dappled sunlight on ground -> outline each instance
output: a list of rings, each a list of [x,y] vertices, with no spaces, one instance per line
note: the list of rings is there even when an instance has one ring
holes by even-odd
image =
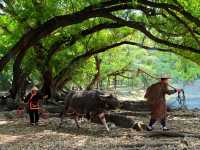
[[[30,126],[26,119],[20,118],[7,119],[0,117],[2,122],[0,125],[0,139],[1,149],[10,150],[22,149],[26,150],[28,149],[32,150],[37,149],[53,149],[57,150],[68,149],[76,150],[78,149],[101,150],[114,149],[118,150],[143,149],[156,149],[160,150],[183,149],[200,149],[200,143],[198,138],[188,137],[174,137],[176,138],[168,137],[150,137],[146,136],[150,132],[144,131],[138,132],[133,129],[128,129],[120,128],[113,126],[110,133],[107,133],[102,125],[98,125],[84,120],[80,122],[81,129],[77,129],[73,120],[65,118],[64,124],[62,128],[58,128],[59,119],[54,117],[50,118],[47,120],[41,120],[39,126]],[[173,131],[181,132],[199,133],[200,128],[199,124],[200,112],[196,112],[188,111],[184,112],[180,111],[176,111],[171,113],[170,113],[168,125]],[[136,117],[133,112],[133,116],[130,116],[135,120],[140,120],[146,123],[148,123],[149,116],[148,115],[136,113],[137,115]],[[155,130],[160,132],[160,125],[156,123]]]
[[[0,144],[10,143],[15,141],[21,137],[22,136],[14,136],[7,134],[9,135],[4,134],[0,134]]]
[[[0,121],[0,125],[8,124],[9,123],[13,123],[14,121],[1,120]]]
[[[134,101],[132,100],[137,101],[146,100],[144,98],[145,90],[134,90],[136,91],[132,90],[128,90],[130,91],[127,93],[123,93],[123,92],[120,88],[120,93],[118,90],[117,93],[117,98],[122,101],[131,101],[129,100]]]

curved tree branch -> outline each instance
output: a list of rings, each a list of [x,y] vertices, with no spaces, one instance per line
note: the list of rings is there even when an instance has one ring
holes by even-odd
[[[161,3],[154,2],[147,0],[137,0],[137,6],[135,3],[133,6],[132,0],[111,0],[107,1],[101,2],[100,3],[87,7],[82,10],[78,12],[61,16],[56,16],[49,20],[45,22],[45,23],[34,29],[30,29],[27,33],[25,33],[22,37],[0,60],[0,72],[9,61],[12,58],[20,51],[25,51],[36,43],[42,38],[46,37],[48,35],[53,31],[61,27],[65,27],[73,24],[77,24],[82,22],[90,18],[100,17],[109,18],[117,21],[118,22],[122,22],[119,24],[125,24],[125,25],[136,29],[142,32],[151,39],[157,42],[158,43],[166,45],[172,47],[187,50],[189,50],[196,53],[199,53],[199,50],[195,48],[189,47],[182,45],[175,44],[158,38],[153,35],[148,31],[146,29],[144,23],[143,25],[137,22],[127,23],[128,22],[119,21],[119,19],[108,17],[106,14],[114,11],[130,9],[134,9],[143,11],[146,14],[154,14],[155,12],[153,8],[160,8],[165,10],[167,9],[171,9],[176,11],[183,15],[186,18],[197,25],[199,28],[200,22],[200,21],[197,17],[193,16],[183,8],[179,6],[173,4]]]
[[[169,14],[170,14],[175,18],[189,31],[191,35],[194,39],[198,45],[200,49],[200,43],[193,31],[187,23],[179,17],[172,11],[168,9],[169,10],[167,10]]]
[[[123,26],[123,25],[116,23],[101,23],[103,24],[99,24],[91,28],[81,31],[78,33],[70,36],[70,38],[66,38],[64,37],[61,39],[60,39],[53,44],[50,48],[47,58],[48,61],[50,61],[52,56],[57,52],[59,51],[61,46],[64,44],[66,45],[64,46],[70,46],[72,45],[81,38],[94,33],[100,31],[104,29],[117,28],[119,28]]]
[[[190,13],[185,10],[182,6],[178,5],[171,4],[165,3],[161,3],[153,2],[149,0],[138,0],[136,1],[144,5],[155,8],[159,8],[166,9],[164,10],[170,9],[174,10],[178,12],[188,19],[189,20],[194,23],[199,27],[200,27],[200,19],[194,16]]]
[[[13,48],[3,56],[0,60],[0,71],[2,71],[3,67],[8,63],[10,59],[14,57],[19,51],[25,51],[32,46],[38,41],[42,38],[45,37],[53,31],[60,27],[63,27],[68,26],[74,24],[80,23],[90,18],[100,17],[104,17],[104,12],[110,12],[120,10],[128,9],[132,9],[135,8],[131,5],[127,4],[122,4],[120,5],[112,6],[112,7],[96,9],[92,9],[89,7],[87,7],[81,11],[75,13],[62,16],[57,16],[49,20],[35,29],[32,29],[23,35],[21,39],[17,42]]]
[[[64,84],[64,83],[69,80],[66,80],[67,77],[67,79],[71,78],[71,74],[72,70],[75,70],[77,64],[78,67],[81,60],[86,60],[90,58],[92,56],[96,54],[101,53],[116,47],[123,45],[131,45],[136,46],[149,50],[156,50],[166,52],[172,52],[171,50],[167,49],[158,48],[154,47],[150,47],[142,45],[143,44],[127,41],[123,41],[121,42],[112,44],[95,50],[92,49],[76,57],[72,60],[71,60],[69,64],[60,71],[54,78],[54,83],[56,87],[60,89]]]
[[[147,37],[156,42],[170,47],[179,49],[187,51],[191,51],[192,52],[200,54],[198,53],[200,53],[200,49],[198,49],[191,47],[186,46],[173,43],[169,41],[161,39],[155,36],[150,32],[146,29],[145,24],[141,22],[131,21],[127,21],[118,17],[115,16],[111,14],[107,14],[107,17],[113,20],[114,20],[119,23],[131,28],[133,28],[140,31],[140,32],[144,33]]]
[[[151,28],[151,27],[157,31],[158,33],[173,37],[180,37],[186,34],[188,32],[186,31],[177,33],[173,33],[169,31],[164,31],[166,30],[161,29],[161,26],[165,25],[165,23],[153,23],[151,19],[152,18],[147,17],[149,25],[145,25],[150,28]],[[165,18],[167,18],[166,16]]]

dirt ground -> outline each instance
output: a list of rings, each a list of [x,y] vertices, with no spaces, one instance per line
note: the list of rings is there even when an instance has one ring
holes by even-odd
[[[189,149],[194,150],[200,150],[200,137],[189,137],[185,136],[179,137],[171,137],[161,136],[151,137],[150,135],[155,132],[160,131],[158,123],[155,128],[153,132],[142,131],[138,132],[133,129],[129,129],[119,128],[110,123],[111,132],[109,133],[106,132],[103,126],[95,124],[85,121],[80,122],[81,129],[77,129],[72,119],[65,119],[65,124],[62,128],[58,128],[59,119],[55,117],[52,117],[47,120],[40,120],[39,126],[30,126],[28,123],[28,118],[16,118],[15,112],[1,112],[0,117],[0,150],[41,150],[81,150],[85,149],[94,150],[106,150],[110,149],[117,150],[134,150],[141,149],[150,150],[177,150],[175,149],[185,150]],[[191,133],[198,136],[200,129],[200,111],[176,111],[170,113],[168,119],[168,125],[171,129],[170,133],[171,132],[186,133]],[[139,120],[147,123],[149,118],[148,113],[142,112],[135,112],[135,115],[131,116],[135,120]]]

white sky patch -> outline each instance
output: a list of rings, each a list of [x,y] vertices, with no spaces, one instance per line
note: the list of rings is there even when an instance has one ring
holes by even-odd
[[[2,0],[0,0],[0,4],[4,6],[5,8],[6,5],[4,1]],[[2,9],[0,9],[0,13],[3,13]]]

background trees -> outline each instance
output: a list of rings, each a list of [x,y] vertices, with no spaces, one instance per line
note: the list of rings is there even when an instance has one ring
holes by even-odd
[[[116,76],[119,83],[135,86],[140,84],[147,85],[147,80],[145,76],[136,77],[134,72],[138,67],[143,68],[155,74],[162,72],[170,72],[176,80],[186,81],[187,82],[198,78],[200,72],[199,67],[200,37],[199,1],[195,0],[192,3],[185,0],[160,0],[156,1],[144,0],[113,0],[109,1],[95,0],[90,1],[72,0],[1,0],[0,31],[1,36],[0,47],[0,54],[1,88],[6,89],[10,88],[11,96],[15,98],[17,94],[22,96],[26,87],[30,82],[39,86],[44,93],[51,95],[64,88],[71,88],[74,86],[80,86],[84,88],[99,87],[104,88],[108,86],[110,81],[116,82]]]

